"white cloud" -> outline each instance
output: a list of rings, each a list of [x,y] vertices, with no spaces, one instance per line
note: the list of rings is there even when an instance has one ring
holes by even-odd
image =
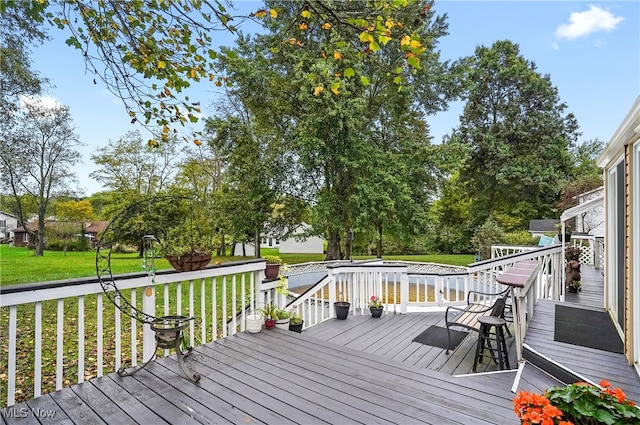
[[[38,96],[20,95],[20,105],[23,110],[27,104],[32,105],[38,105],[48,109],[60,108],[62,106],[54,97],[49,95],[42,96]]]
[[[613,31],[624,18],[614,16],[611,12],[590,4],[589,10],[582,12],[572,12],[569,18],[569,23],[561,24],[556,30],[556,35],[561,38],[572,39],[587,36],[593,33],[603,31]]]

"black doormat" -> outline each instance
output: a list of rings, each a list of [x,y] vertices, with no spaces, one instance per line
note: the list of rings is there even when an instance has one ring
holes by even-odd
[[[412,342],[416,342],[440,348],[446,349],[448,344],[447,335],[447,329],[439,326],[432,325],[412,340]],[[454,350],[468,334],[464,332],[454,330],[450,330],[451,340],[451,345],[450,349]]]
[[[608,313],[597,311],[570,307],[559,304],[555,305],[555,323],[554,340],[560,342],[586,347],[617,353],[623,353],[623,344]]]

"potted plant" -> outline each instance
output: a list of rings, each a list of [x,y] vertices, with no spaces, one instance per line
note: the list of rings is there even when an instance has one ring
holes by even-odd
[[[288,310],[276,308],[274,313],[275,325],[277,327],[283,329],[288,329],[290,320],[290,314]]]
[[[350,303],[342,299],[342,292],[341,294],[341,300],[339,301],[334,302],[334,306],[335,312],[337,319],[341,320],[345,320],[347,318],[350,307]]]
[[[568,261],[574,260],[575,261],[580,261],[580,258],[581,250],[580,246],[574,245],[566,247],[565,252],[565,259]]]
[[[267,329],[272,329],[275,325],[275,320],[277,307],[273,303],[269,303],[259,310],[262,315],[264,319],[265,327]]]
[[[640,419],[640,412],[632,401],[628,400],[621,388],[612,388],[609,382],[602,380],[599,387],[583,382],[568,385],[564,387],[557,387],[546,390],[543,395],[520,391],[514,401],[514,411],[523,423],[578,424],[590,424],[605,423],[609,424],[628,423],[638,423]]]
[[[373,318],[377,318],[381,317],[383,310],[382,302],[380,298],[381,297],[375,296],[377,295],[372,295],[370,298],[368,305],[369,309],[370,309],[371,315]]]
[[[179,271],[191,271],[204,269],[211,261],[211,253],[214,248],[212,237],[204,232],[197,231],[185,233],[180,229],[172,229],[163,237],[159,239],[160,253],[165,256],[173,268]]]
[[[246,320],[246,328],[247,332],[252,333],[257,333],[261,331],[264,320],[261,314],[257,313],[252,313],[247,315]]]
[[[289,326],[289,330],[292,331],[300,333],[302,332],[303,322],[304,322],[301,314],[297,313],[291,313],[290,316]]]
[[[278,256],[270,255],[266,255],[262,257],[266,261],[266,265],[265,274],[267,279],[273,279],[277,278],[279,273],[281,264],[282,264],[282,259]]]

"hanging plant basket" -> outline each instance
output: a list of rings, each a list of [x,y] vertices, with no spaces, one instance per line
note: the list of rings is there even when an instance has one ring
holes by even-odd
[[[204,269],[211,261],[211,254],[206,252],[191,252],[179,256],[172,254],[165,256],[174,269],[180,272],[200,270]]]

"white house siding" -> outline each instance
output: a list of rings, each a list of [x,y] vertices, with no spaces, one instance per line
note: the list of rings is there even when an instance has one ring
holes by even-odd
[[[640,375],[640,96],[638,98],[606,146],[597,163],[604,168],[605,184],[605,242],[606,246],[605,285],[606,307],[610,311],[623,332],[625,347],[625,355]]]
[[[293,253],[316,254],[322,254],[324,251],[324,240],[316,236],[307,238],[306,240],[298,240],[294,237],[280,240],[279,245],[279,253]],[[303,223],[292,233],[299,235],[311,229],[310,225]]]
[[[14,235],[13,230],[18,227],[18,219],[14,216],[4,212],[0,211],[0,240],[4,240],[13,239]]]

